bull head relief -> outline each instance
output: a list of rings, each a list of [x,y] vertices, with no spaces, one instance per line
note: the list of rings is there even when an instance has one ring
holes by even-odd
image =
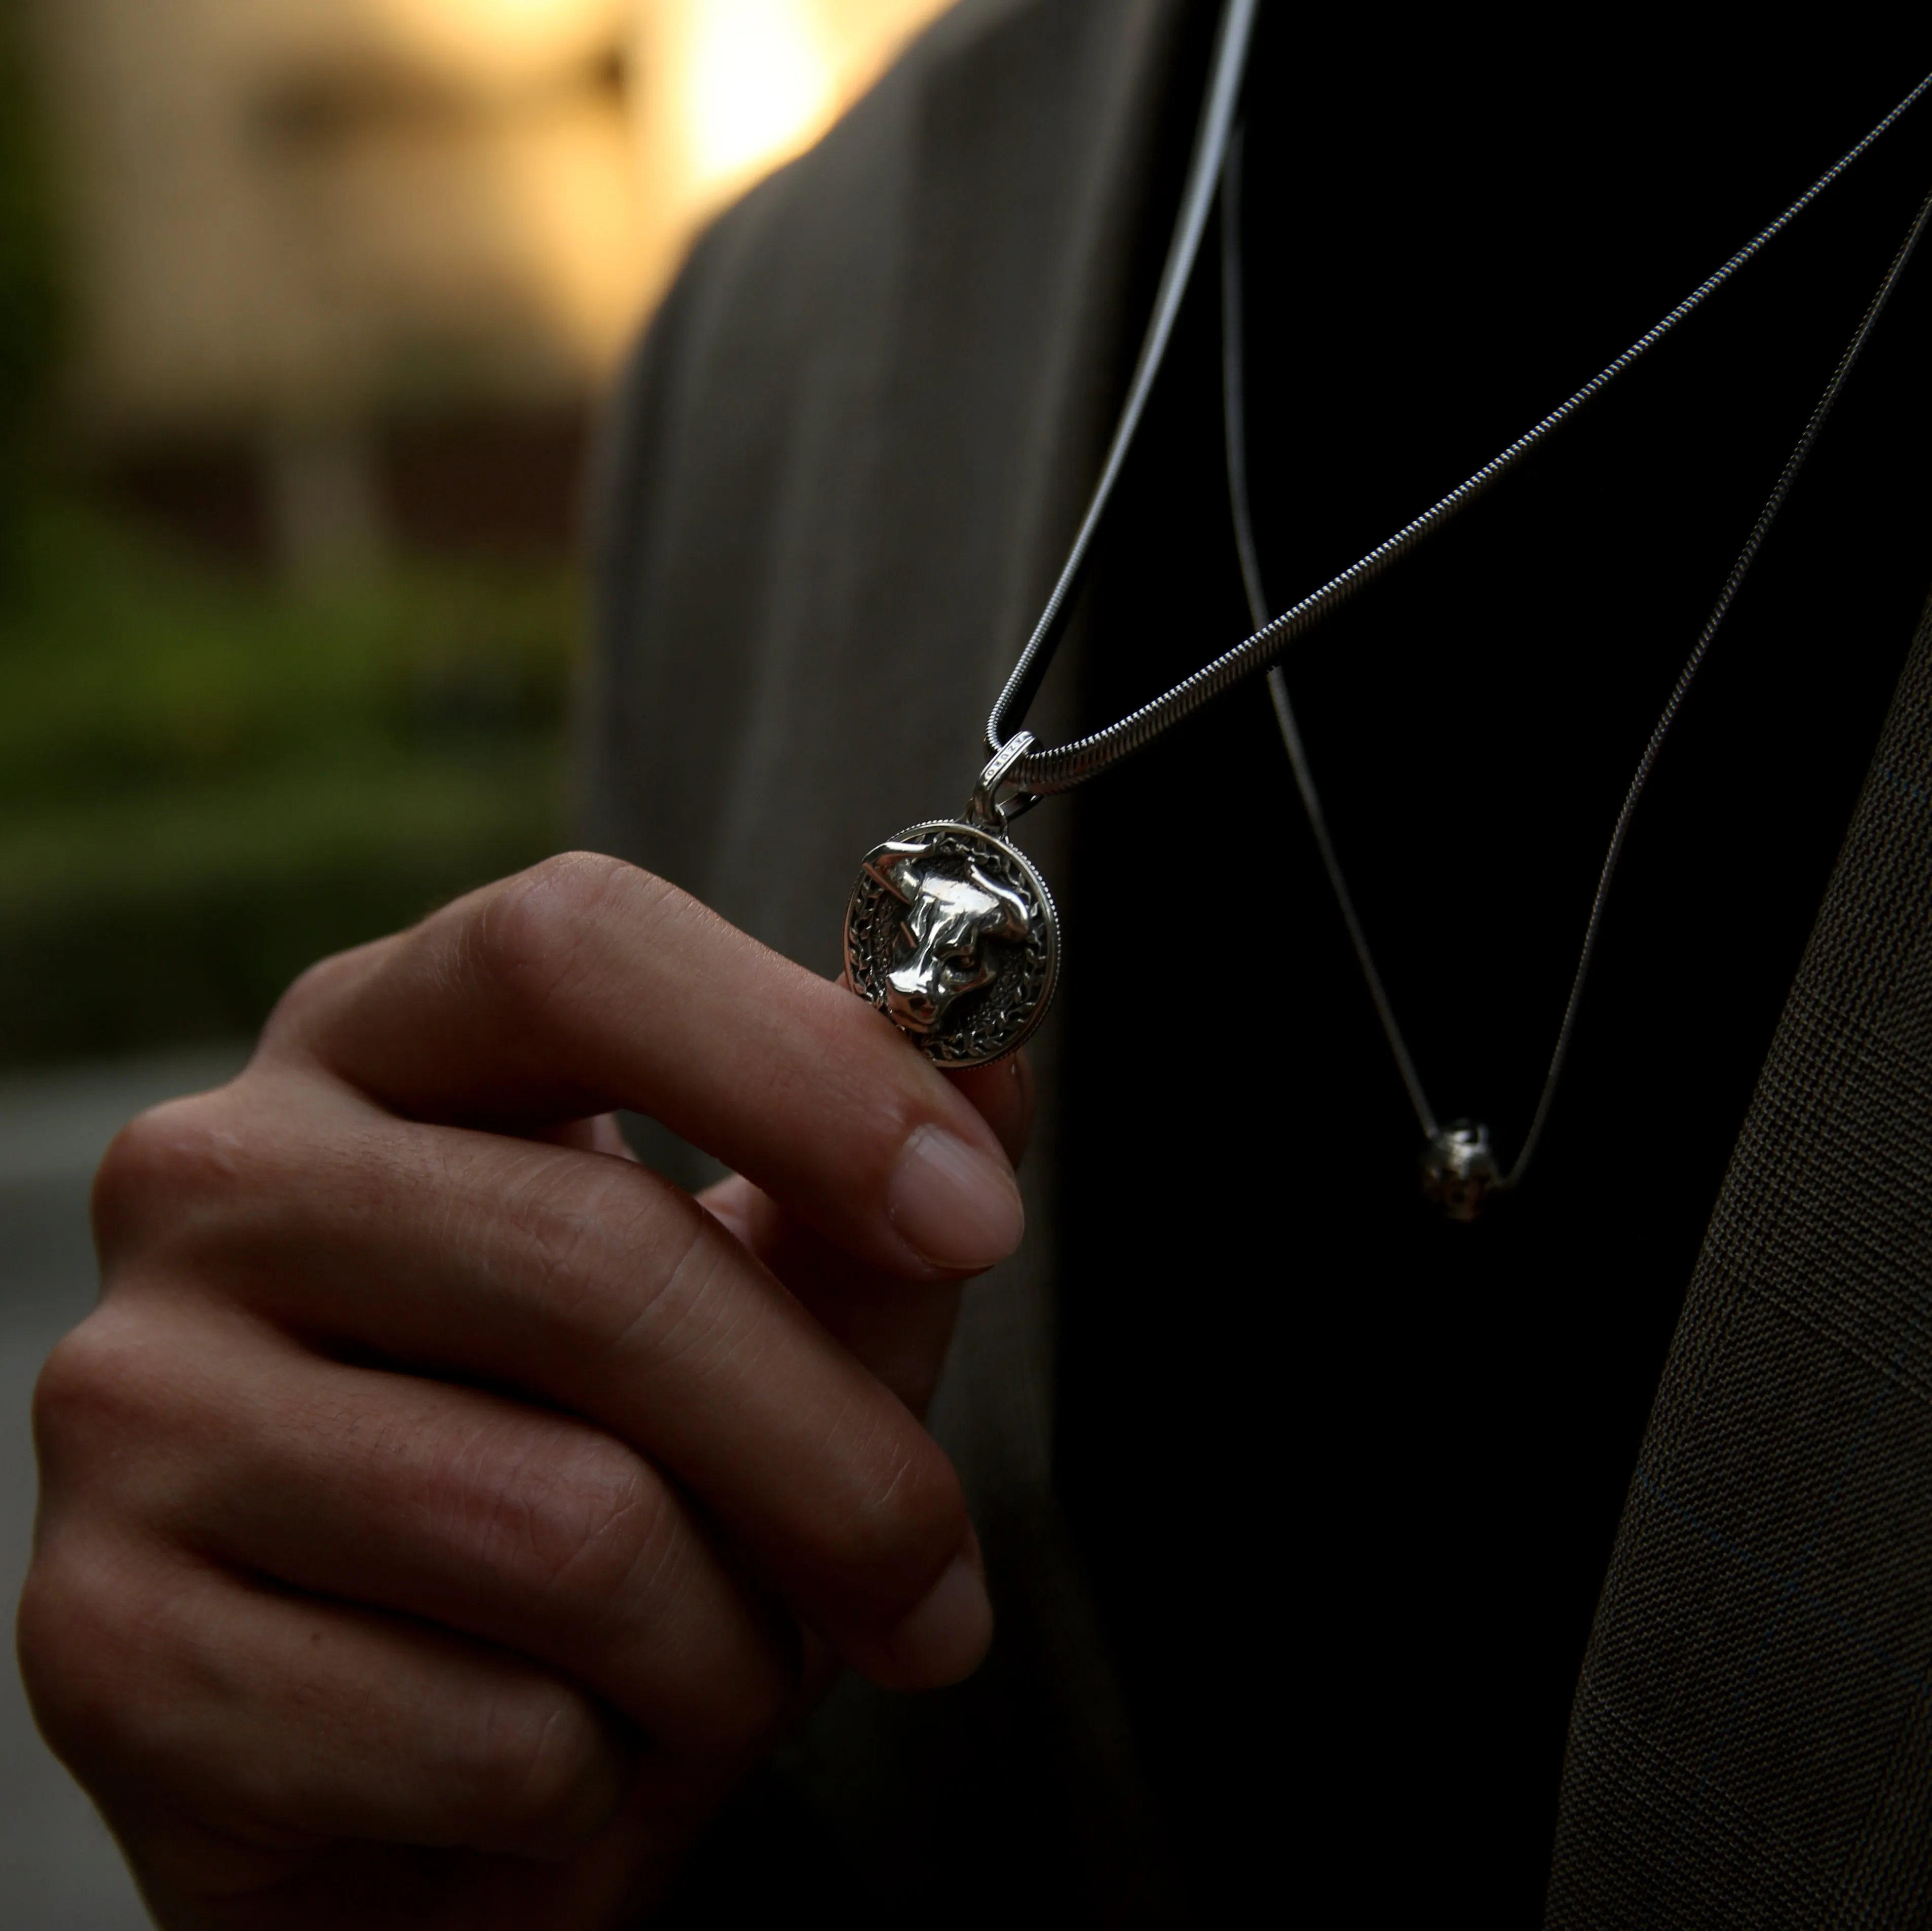
[[[1022,897],[988,877],[976,862],[955,861],[942,869],[926,845],[894,842],[880,847],[866,863],[866,872],[903,904],[895,965],[886,976],[885,989],[890,1015],[904,1030],[923,1035],[941,1024],[950,1007],[962,996],[990,983],[997,973],[988,946],[1024,940],[1029,931],[1029,909]]]

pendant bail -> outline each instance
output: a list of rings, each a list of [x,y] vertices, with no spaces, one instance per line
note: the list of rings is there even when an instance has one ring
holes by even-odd
[[[1034,795],[1017,791],[1012,798],[1003,799],[1000,794],[1009,781],[1008,775],[1034,747],[1036,741],[1032,733],[1023,730],[1015,733],[994,756],[981,773],[966,810],[967,821],[998,833],[1038,801]]]

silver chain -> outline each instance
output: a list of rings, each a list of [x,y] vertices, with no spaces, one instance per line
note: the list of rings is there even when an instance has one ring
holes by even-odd
[[[1221,202],[1223,424],[1225,457],[1238,559],[1250,619],[1258,631],[1268,622],[1266,595],[1252,529],[1246,457],[1244,367],[1244,295],[1241,236],[1244,135],[1238,127],[1233,134],[1223,169]],[[1268,686],[1294,776],[1323,864],[1385,1036],[1425,1139],[1433,1138],[1438,1126],[1376,964],[1330,836],[1324,811],[1306,754],[1283,670],[1278,663],[1268,671]]]
[[[1882,137],[1932,86],[1929,73],[1885,117],[1788,206],[1606,367],[1454,489],[1336,576],[1160,695],[1108,727],[1057,746],[1031,746],[1005,771],[1004,787],[1018,801],[1069,790],[1114,766],[1243,679],[1276,662],[1288,646],[1304,635],[1476,500],[1715,292]],[[1101,523],[1164,358],[1220,183],[1237,112],[1258,0],[1227,0],[1219,26],[1207,97],[1151,318],[1101,473],[1066,561],[1036,628],[992,709],[986,727],[988,755],[999,754],[1022,723],[1064,634]]]
[[[1544,1132],[1573,1036],[1582,991],[1599,935],[1609,892],[1636,808],[1680,708],[1739,589],[1932,217],[1932,193],[1928,193],[1753,526],[1649,736],[1622,802],[1603,862],[1562,1018],[1532,1121],[1513,1165],[1490,1190],[1504,1192],[1520,1183]],[[1223,416],[1228,485],[1240,571],[1256,640],[1272,634],[1252,525],[1246,454],[1241,230],[1242,132],[1235,128],[1224,160],[1221,203]],[[1439,1127],[1376,964],[1334,846],[1280,663],[1270,666],[1267,680],[1279,726],[1316,844],[1384,1031],[1425,1139],[1433,1140]],[[1925,81],[1832,171],[1840,172],[1925,88]],[[1625,364],[1683,311],[1682,307],[1618,362]],[[1809,193],[1814,195],[1832,177],[1828,174]],[[1556,421],[1552,415],[1534,434]]]

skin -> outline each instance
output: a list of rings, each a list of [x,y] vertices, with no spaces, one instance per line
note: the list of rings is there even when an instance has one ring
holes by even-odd
[[[47,1363],[35,1399],[44,1497],[18,1627],[22,1671],[44,1734],[102,1807],[164,1927],[598,1927],[661,1897],[695,1834],[842,1665],[895,1689],[951,1683],[975,1667],[992,1634],[977,1549],[955,1473],[918,1420],[938,1376],[963,1280],[1011,1251],[1022,1225],[1012,1172],[1030,1117],[1029,1075],[1017,1062],[944,1078],[869,1006],[767,951],[663,882],[611,860],[572,856],[470,896],[410,932],[321,964],[290,990],[236,1082],[137,1119],[109,1151],[94,1192],[103,1300]],[[609,1114],[648,1112],[726,1162],[737,1176],[694,1200],[631,1159]]]

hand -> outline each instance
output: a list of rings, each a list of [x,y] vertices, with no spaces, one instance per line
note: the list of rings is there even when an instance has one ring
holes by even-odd
[[[41,1726],[113,1825],[164,1927],[601,1927],[661,1891],[692,1837],[838,1660],[890,1687],[939,1685],[970,1672],[991,1636],[976,1548],[953,1471],[916,1419],[936,1379],[962,1279],[1011,1252],[1022,1231],[1012,1171],[1030,1110],[1024,1070],[1004,1065],[950,1083],[865,1004],[765,950],[668,885],[614,861],[574,856],[473,895],[410,932],[322,964],[290,991],[236,1082],[138,1119],[110,1149],[95,1189],[103,1302],[50,1360],[35,1402],[44,1499],[19,1626],[22,1669]],[[619,1105],[652,1114],[742,1174],[695,1201],[628,1158],[607,1113]]]

